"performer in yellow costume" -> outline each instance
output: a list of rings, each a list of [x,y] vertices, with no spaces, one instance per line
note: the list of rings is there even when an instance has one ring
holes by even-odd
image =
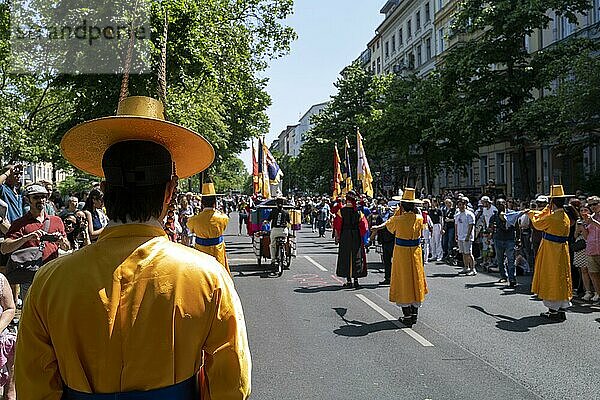
[[[571,305],[570,300],[572,296],[572,283],[568,245],[568,240],[570,221],[564,210],[565,199],[573,196],[565,195],[562,185],[551,185],[550,204],[541,211],[529,211],[529,216],[535,228],[543,232],[541,241],[535,261],[535,267],[532,285],[532,292],[538,296],[550,310],[540,315],[556,321],[566,321],[565,309]]]
[[[385,228],[395,236],[395,245],[392,258],[392,265],[389,300],[402,307],[404,317],[399,319],[406,325],[411,326],[417,322],[418,310],[421,306],[428,291],[425,277],[421,245],[421,238],[423,227],[423,218],[415,207],[422,202],[415,198],[415,188],[405,188],[402,197],[397,196],[392,199],[400,202],[400,206],[393,216],[383,224],[373,227],[375,231]]]
[[[101,183],[109,222],[96,243],[49,263],[38,272],[25,302],[19,330],[15,368],[17,392],[20,400],[167,399],[171,400],[224,399],[245,399],[249,396],[251,363],[242,308],[231,278],[215,259],[188,247],[169,241],[159,222],[163,220],[180,176],[189,177],[207,168],[214,159],[214,149],[203,137],[181,126],[164,121],[163,103],[147,97],[129,97],[120,102],[117,116],[92,120],[79,125],[67,132],[61,143],[62,154],[76,167],[106,179]]]
[[[202,212],[194,216],[188,220],[188,226],[195,235],[195,249],[212,256],[230,273],[229,267],[226,254],[226,249],[223,234],[228,225],[229,219],[227,215],[216,209],[216,195],[213,183],[204,183],[203,188],[201,202],[203,208]]]

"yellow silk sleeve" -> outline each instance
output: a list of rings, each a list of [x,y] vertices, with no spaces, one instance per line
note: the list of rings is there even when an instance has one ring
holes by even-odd
[[[251,362],[243,313],[240,300],[233,288],[233,282],[229,276],[223,275],[222,280],[225,284],[220,288],[216,289],[213,295],[214,316],[204,349],[204,371],[208,384],[210,399],[229,400],[238,400],[245,399],[250,395],[251,387]]]
[[[38,303],[36,281],[34,280],[23,308],[18,335],[15,360],[15,382],[19,400],[60,400],[63,392],[62,380],[59,372],[58,365],[50,337],[41,319],[38,311],[40,306]]]
[[[550,225],[550,220],[548,217],[551,215],[550,210],[550,206],[546,206],[542,211],[532,211],[534,210],[529,211],[528,215],[533,225],[537,230],[544,231],[548,229]]]

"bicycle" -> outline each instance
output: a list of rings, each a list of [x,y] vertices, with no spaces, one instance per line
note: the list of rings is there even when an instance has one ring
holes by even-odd
[[[276,268],[275,273],[278,277],[282,276],[284,269],[289,269],[291,264],[292,252],[291,246],[293,242],[289,240],[289,236],[287,237],[277,237],[276,240],[275,263]]]

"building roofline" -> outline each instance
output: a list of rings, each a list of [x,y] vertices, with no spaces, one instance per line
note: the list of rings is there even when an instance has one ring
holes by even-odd
[[[322,103],[315,104],[309,107],[309,108],[305,113],[299,120],[300,121],[307,115],[308,115],[313,108],[320,106],[325,105],[330,103],[330,101],[326,101],[324,102],[320,102]]]

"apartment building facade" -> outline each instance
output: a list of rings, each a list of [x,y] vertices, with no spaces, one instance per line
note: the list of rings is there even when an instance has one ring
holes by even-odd
[[[459,190],[470,193],[479,193],[491,190],[511,196],[525,198],[537,193],[547,193],[552,182],[562,182],[568,191],[578,189],[587,175],[600,171],[600,145],[589,145],[574,157],[550,143],[525,148],[525,157],[519,157],[515,149],[508,143],[492,143],[479,149],[479,158],[475,160],[462,171],[444,170],[432,181],[433,193],[440,193],[446,190]],[[423,76],[429,73],[432,69],[443,65],[445,53],[463,38],[451,35],[451,29],[459,0],[388,0],[380,10],[386,18],[377,28],[374,36],[359,58],[363,67],[376,75],[413,73]],[[581,15],[577,23],[570,23],[565,17],[549,14],[553,21],[547,29],[537,31],[525,38],[524,46],[531,53],[545,49],[561,41],[578,35],[600,41],[600,0],[592,0],[592,10],[585,16]],[[403,182],[419,187],[426,186],[424,167],[417,165],[409,167]],[[528,170],[529,183],[521,182],[521,169]],[[530,193],[524,193],[523,187],[530,187]],[[538,97],[545,93],[533,93]]]
[[[271,144],[271,149],[274,149],[285,155],[296,157],[299,155],[302,147],[307,138],[307,134],[314,126],[312,119],[315,115],[317,115],[325,109],[329,103],[329,101],[312,105],[300,118],[298,124],[292,125],[288,125]]]

